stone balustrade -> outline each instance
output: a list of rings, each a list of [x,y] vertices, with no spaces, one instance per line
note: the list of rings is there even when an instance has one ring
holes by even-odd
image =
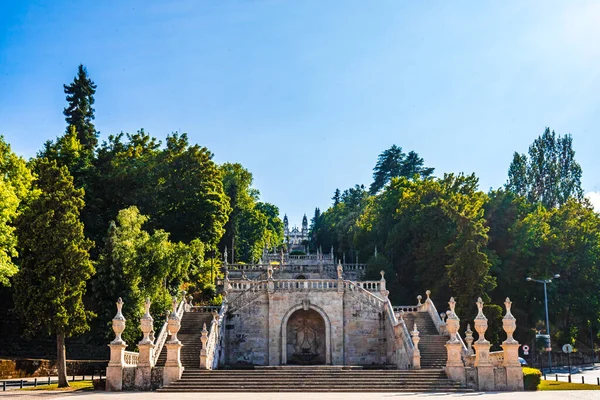
[[[360,281],[362,282],[357,282],[357,284],[367,290],[371,291],[375,291],[379,292],[381,288],[381,282],[379,281]]]
[[[208,312],[217,311],[222,307],[220,306],[192,306],[189,308],[189,312],[199,312],[204,313]]]
[[[403,312],[415,312],[419,311],[418,306],[393,306],[393,310],[396,315],[397,315]]]
[[[489,358],[491,363],[493,367],[502,367],[504,363],[504,351],[496,351],[494,352],[490,352],[489,354]]]
[[[124,351],[124,362],[125,366],[137,366],[139,361],[139,353],[137,352],[128,351]]]
[[[274,290],[279,290],[337,290],[338,286],[338,280],[318,280],[314,279],[306,280],[287,279],[285,280],[274,280]]]

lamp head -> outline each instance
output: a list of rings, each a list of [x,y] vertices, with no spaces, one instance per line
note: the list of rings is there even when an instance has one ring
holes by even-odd
[[[554,277],[556,279],[560,278],[560,274],[555,274]]]
[[[527,277],[526,280],[526,281],[530,281],[533,279],[531,277]]]

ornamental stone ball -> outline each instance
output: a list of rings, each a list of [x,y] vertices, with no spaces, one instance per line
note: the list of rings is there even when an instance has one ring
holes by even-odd
[[[430,300],[431,291],[430,290],[426,290],[426,297],[427,297],[426,301],[429,300]]]
[[[455,297],[451,297],[449,302],[448,303],[450,308],[449,313],[447,313],[449,319],[452,316],[449,314],[455,314],[455,310],[456,302],[454,298]]]
[[[116,303],[117,309],[117,313],[112,321],[112,327],[114,332],[116,336],[114,340],[110,344],[126,344],[122,339],[121,335],[125,328],[126,324],[126,320],[122,313],[122,307],[124,303],[121,297],[119,297]]]
[[[421,299],[422,301],[422,296],[420,295],[417,296],[418,304],[416,305],[422,305]]]

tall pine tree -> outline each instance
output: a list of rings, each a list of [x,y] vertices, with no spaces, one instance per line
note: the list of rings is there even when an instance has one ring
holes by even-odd
[[[95,118],[93,105],[95,101],[94,96],[96,89],[96,85],[89,77],[86,69],[81,63],[73,82],[69,85],[64,85],[64,90],[68,104],[64,111],[65,118],[68,126],[74,126],[79,140],[87,154],[91,157],[98,143],[98,135],[92,122]]]
[[[82,298],[86,290],[86,282],[95,272],[88,252],[94,243],[84,237],[83,225],[80,221],[80,212],[84,205],[84,193],[82,189],[75,189],[72,178],[65,166],[59,167],[56,161],[37,160],[36,171],[38,176],[34,183],[37,194],[27,205],[23,213],[17,220],[17,230],[21,268],[15,277],[14,284],[15,288],[14,297],[15,307],[26,323],[31,332],[40,331],[56,335],[59,387],[67,387],[65,338],[82,333],[89,329],[88,324],[91,313],[85,310]]]

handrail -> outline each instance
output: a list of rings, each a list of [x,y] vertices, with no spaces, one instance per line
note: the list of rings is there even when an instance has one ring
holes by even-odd
[[[168,328],[168,315],[155,341],[155,345],[153,357],[153,365],[156,365],[161,352],[167,339],[168,333],[169,335]],[[185,305],[185,298],[179,304],[176,310],[177,316],[181,319],[184,311]]]
[[[219,312],[218,322],[219,330],[219,336],[215,350],[217,357],[213,357],[212,369],[218,369],[221,360],[224,356],[224,339],[225,331],[224,333],[225,327],[224,319],[228,308],[226,303],[223,303]]]
[[[436,308],[435,305],[432,300],[428,297],[425,303],[428,305],[427,311],[428,311],[436,328],[438,332],[438,334],[447,334],[445,321],[443,321],[441,317],[438,313]]]
[[[126,366],[137,366],[137,365],[139,361],[139,354],[138,352],[124,351],[124,362]]]

